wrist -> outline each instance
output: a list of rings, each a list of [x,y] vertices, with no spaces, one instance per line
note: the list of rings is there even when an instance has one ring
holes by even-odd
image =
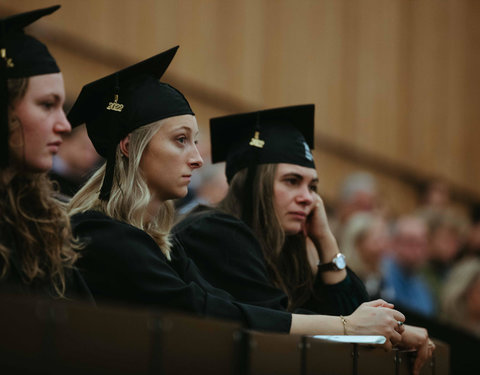
[[[339,317],[342,323],[343,327],[343,333],[344,335],[348,335],[347,328],[348,321],[347,320],[344,316],[340,315]]]
[[[317,266],[317,270],[320,272],[331,271],[341,271],[345,270],[346,266],[346,260],[345,256],[341,253],[339,252],[329,262],[323,262],[323,263],[320,261]]]
[[[317,249],[321,258],[323,254],[329,257],[334,255],[339,252],[337,242],[331,231],[326,232],[328,233],[318,234],[311,237],[311,239]]]

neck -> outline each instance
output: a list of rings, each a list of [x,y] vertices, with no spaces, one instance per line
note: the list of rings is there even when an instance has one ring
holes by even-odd
[[[165,202],[153,196],[150,202],[147,207],[144,218],[145,222],[148,223],[155,217],[158,215],[161,205]]]

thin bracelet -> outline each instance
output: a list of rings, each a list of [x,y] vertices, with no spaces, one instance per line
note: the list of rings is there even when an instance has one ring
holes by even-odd
[[[345,317],[341,315],[339,316],[342,322],[344,331],[344,335],[347,335],[347,331],[346,327],[347,325],[347,321]]]

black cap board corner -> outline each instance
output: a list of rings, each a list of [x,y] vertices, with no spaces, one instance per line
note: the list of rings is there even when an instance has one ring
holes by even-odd
[[[230,115],[210,119],[211,154],[213,163],[226,161],[226,174],[229,181],[241,169],[255,165],[270,163],[289,163],[314,168],[314,161],[310,150],[314,148],[314,104],[305,104]]]

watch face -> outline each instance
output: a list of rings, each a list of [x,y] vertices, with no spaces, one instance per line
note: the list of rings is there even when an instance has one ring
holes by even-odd
[[[338,254],[333,261],[334,262],[338,269],[342,270],[346,267],[346,263],[345,256],[342,254]]]

